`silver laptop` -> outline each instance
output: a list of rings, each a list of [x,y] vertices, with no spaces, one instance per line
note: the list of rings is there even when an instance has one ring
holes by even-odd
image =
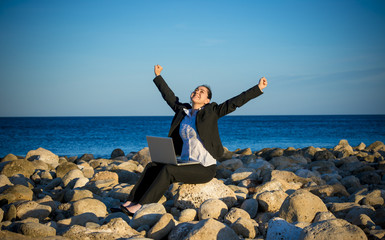
[[[166,137],[160,137],[146,136],[149,148],[151,159],[154,162],[177,165],[179,166],[184,165],[199,164],[199,162],[197,161],[183,161],[178,157],[177,159],[175,152],[173,143],[172,138]]]

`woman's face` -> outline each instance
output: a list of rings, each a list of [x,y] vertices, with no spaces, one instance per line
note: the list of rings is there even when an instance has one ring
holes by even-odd
[[[202,104],[204,105],[209,103],[210,101],[210,99],[208,97],[208,90],[207,88],[203,86],[199,86],[192,92],[190,97],[191,101],[195,104]]]

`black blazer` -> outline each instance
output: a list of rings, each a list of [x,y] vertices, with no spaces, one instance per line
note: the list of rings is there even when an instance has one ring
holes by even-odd
[[[196,120],[196,127],[200,138],[201,138],[203,145],[210,154],[216,159],[218,159],[222,157],[224,150],[219,136],[218,125],[218,119],[232,112],[237,108],[242,106],[250,100],[264,93],[259,89],[258,85],[253,87],[230,99],[219,105],[214,102],[207,104],[197,113]],[[159,90],[167,104],[172,108],[175,113],[168,136],[172,138],[173,140],[175,151],[177,155],[181,154],[183,142],[179,134],[179,130],[180,124],[185,115],[184,108],[191,109],[191,105],[187,103],[181,103],[161,76],[155,77],[153,81]]]

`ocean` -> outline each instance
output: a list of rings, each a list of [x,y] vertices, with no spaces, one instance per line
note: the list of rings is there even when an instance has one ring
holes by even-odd
[[[18,117],[0,118],[0,158],[10,153],[21,156],[25,156],[29,150],[33,150],[41,147],[47,149],[60,156],[80,156],[86,153],[91,153],[97,158],[109,158],[112,151],[117,148],[122,149],[125,153],[136,152],[147,146],[146,135],[159,136],[167,136],[172,116],[147,116],[133,117]],[[351,146],[356,146],[362,142],[368,145],[376,141],[385,142],[385,115],[313,115],[271,116],[230,116],[223,117],[219,121],[219,129],[223,145],[231,151],[238,149],[250,148],[253,152],[261,149],[274,147],[285,148],[289,147],[302,148],[310,146],[331,148],[338,144],[341,139],[346,139]]]

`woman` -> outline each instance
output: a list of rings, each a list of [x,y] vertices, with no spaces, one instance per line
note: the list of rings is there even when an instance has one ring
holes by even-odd
[[[127,202],[121,205],[121,209],[129,215],[133,215],[144,204],[156,202],[161,198],[164,193],[173,182],[182,182],[191,184],[204,183],[208,182],[215,176],[216,170],[216,160],[222,156],[224,151],[219,135],[217,122],[219,118],[224,116],[230,113],[250,100],[262,94],[262,90],[267,86],[267,81],[263,76],[257,85],[228,100],[221,104],[214,103],[210,103],[212,95],[210,88],[205,85],[198,86],[190,95],[191,105],[187,103],[180,103],[178,98],[168,86],[160,74],[163,69],[160,65],[155,65],[154,70],[156,76],[153,80],[167,104],[172,108],[175,113],[168,136],[173,139],[176,154],[181,156],[182,160],[189,160],[199,161],[201,164],[179,166],[150,162],[145,168],[140,178],[131,192]]]

